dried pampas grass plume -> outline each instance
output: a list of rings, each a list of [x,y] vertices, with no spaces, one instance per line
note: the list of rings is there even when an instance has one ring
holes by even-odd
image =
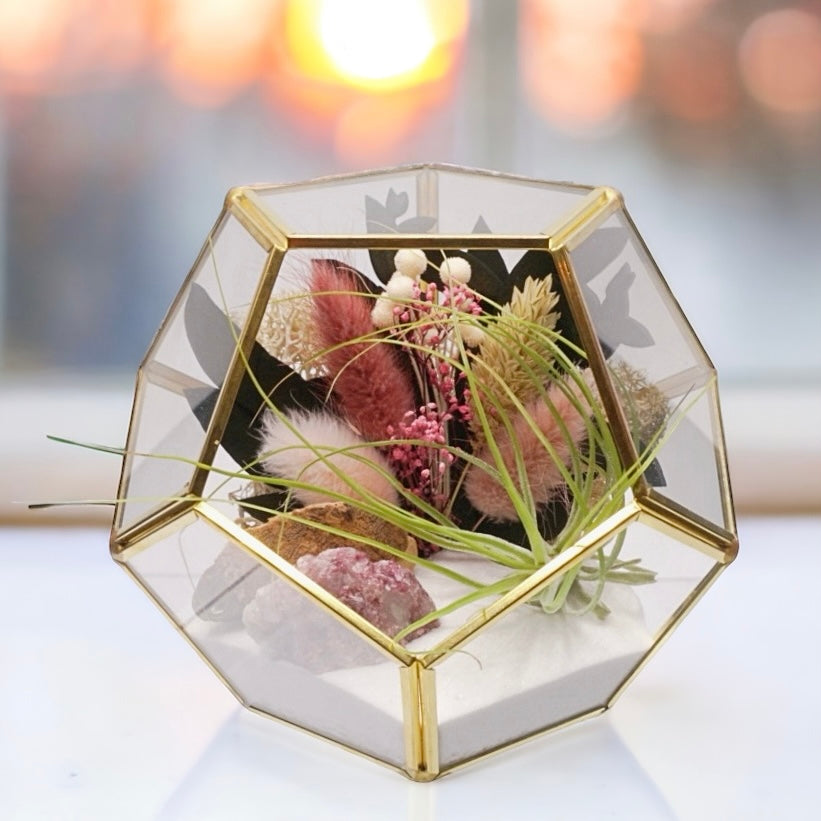
[[[313,293],[315,329],[323,350],[320,360],[328,372],[336,405],[342,414],[366,439],[379,441],[388,438],[388,427],[396,428],[408,411],[412,411],[416,405],[414,392],[409,375],[400,365],[394,348],[377,335],[371,315],[375,300],[361,291],[357,275],[340,262],[319,259],[312,262],[311,289]]]
[[[260,464],[269,475],[305,483],[312,487],[295,489],[294,495],[302,505],[339,501],[335,494],[361,501],[364,495],[371,494],[393,504],[399,503],[398,494],[388,478],[391,474],[388,462],[381,453],[358,436],[341,420],[326,412],[293,412],[279,417],[268,411],[263,417],[259,452]],[[364,493],[360,493],[353,486],[361,487]]]
[[[500,452],[504,466],[517,485],[518,471],[516,457],[517,451],[524,464],[528,485],[536,508],[546,504],[565,487],[560,465],[568,465],[574,452],[578,450],[587,437],[587,419],[590,414],[590,408],[578,384],[569,381],[564,387],[553,383],[547,390],[545,396],[530,401],[524,405],[525,414],[512,413],[510,429],[500,426],[494,438]],[[468,498],[475,508],[493,520],[512,521],[518,518],[513,502],[496,479],[478,465],[473,465],[466,474],[465,489]],[[494,458],[486,444],[475,455],[492,466]],[[551,445],[556,458],[543,446],[542,439]]]

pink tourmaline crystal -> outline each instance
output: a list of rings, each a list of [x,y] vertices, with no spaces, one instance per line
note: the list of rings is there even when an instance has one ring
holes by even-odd
[[[353,547],[339,547],[328,549],[316,555],[304,555],[297,560],[296,568],[386,634],[392,636],[435,609],[434,603],[409,568],[392,559],[373,561],[361,551]],[[438,625],[438,621],[433,621],[412,632],[404,641],[409,641],[422,635]]]

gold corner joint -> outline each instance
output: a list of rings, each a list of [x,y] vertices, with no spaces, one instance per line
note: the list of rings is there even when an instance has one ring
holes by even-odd
[[[721,565],[729,564],[736,558],[739,546],[737,535],[714,524],[682,507],[653,489],[650,489],[636,500],[642,512],[639,518],[641,522],[696,549]]]
[[[257,194],[251,189],[247,187],[236,187],[229,190],[225,200],[225,207],[242,225],[253,237],[263,249],[270,253],[273,249],[287,250],[289,243],[288,235],[285,229],[277,224],[261,203]]]
[[[403,719],[405,747],[406,772],[414,781],[430,781],[436,778],[440,772],[438,744],[438,728],[435,686],[435,671],[425,668],[417,661],[413,661],[410,665],[400,668],[400,681],[403,710]]]
[[[614,188],[603,186],[595,189],[582,199],[578,207],[559,223],[551,227],[547,232],[550,239],[549,247],[552,252],[562,249],[572,251],[598,228],[607,217],[624,206],[622,195]]]

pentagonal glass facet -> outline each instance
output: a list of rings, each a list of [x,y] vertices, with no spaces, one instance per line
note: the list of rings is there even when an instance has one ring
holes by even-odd
[[[399,766],[404,763],[401,692],[398,667],[353,630],[329,614],[202,518],[188,515],[169,528],[162,537],[127,560],[127,566],[188,639],[214,667],[245,704]]]
[[[665,496],[721,528],[732,530],[722,433],[718,417],[714,369],[627,215],[621,209],[608,218],[570,253],[573,270],[602,348],[639,456],[650,449],[656,452],[645,475],[649,484]]]
[[[511,741],[607,706],[614,694],[663,635],[677,607],[691,598],[716,564],[697,551],[682,551],[682,544],[642,523],[635,523],[610,539],[602,548],[570,573],[579,579],[579,591],[592,592],[595,584],[585,580],[598,561],[640,561],[654,576],[653,582],[639,585],[611,584],[597,607],[587,607],[579,597],[566,612],[545,616],[538,595],[511,609],[503,617],[435,666],[440,763],[443,767],[467,760]],[[620,572],[629,573],[629,564]]]
[[[246,705],[326,737],[425,780],[502,746],[605,708],[735,553],[735,532],[714,369],[614,191],[438,166],[416,166],[291,185],[235,189],[140,368],[112,550]]]
[[[120,509],[120,528],[127,528],[163,504],[163,500],[186,493],[205,442],[205,433],[235,350],[240,327],[233,318],[237,313],[246,313],[265,266],[267,254],[233,216],[225,215],[210,236],[186,284],[165,320],[140,369],[133,421],[129,435],[127,461],[120,496],[126,500]]]

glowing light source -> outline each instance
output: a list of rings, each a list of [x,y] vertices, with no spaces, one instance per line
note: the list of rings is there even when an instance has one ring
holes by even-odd
[[[284,17],[285,44],[280,55],[288,66],[305,79],[332,86],[376,92],[387,92],[438,81],[451,71],[454,61],[454,45],[464,32],[468,16],[466,0],[450,0],[446,3],[426,0],[293,0],[285,6]]]
[[[358,166],[365,162],[387,164],[396,158],[393,153],[426,115],[449,99],[469,15],[468,0],[291,0],[281,6],[279,36],[271,52],[271,64],[265,79],[277,109],[284,106],[305,132],[324,142],[332,134],[335,153],[343,162]]]
[[[739,50],[740,71],[750,93],[758,102],[779,113],[804,114],[821,110],[821,18],[801,9],[783,9],[763,14],[752,23],[743,36]]]
[[[423,66],[437,43],[425,2],[404,2],[400,0],[324,0],[321,5],[318,18],[320,42],[340,74],[354,82],[367,84],[401,76]]]

